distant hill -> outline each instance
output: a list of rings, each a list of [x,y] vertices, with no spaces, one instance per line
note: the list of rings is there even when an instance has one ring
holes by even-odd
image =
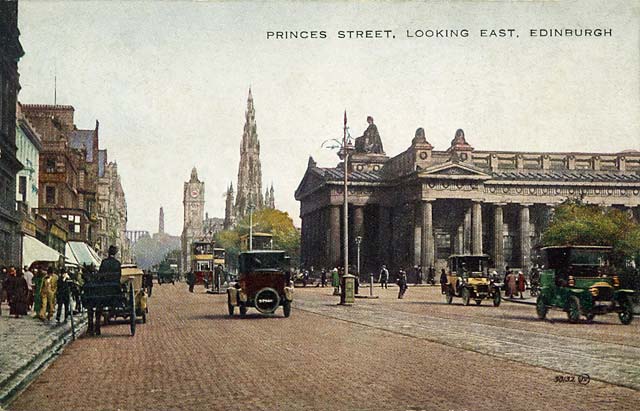
[[[146,269],[162,261],[168,252],[175,249],[180,249],[181,246],[180,237],[157,233],[150,237],[144,237],[138,240],[133,246],[133,257],[139,268]]]

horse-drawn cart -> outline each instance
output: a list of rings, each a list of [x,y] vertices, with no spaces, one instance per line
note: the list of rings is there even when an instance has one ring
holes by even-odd
[[[121,317],[129,321],[131,336],[135,335],[136,324],[137,318],[141,317],[144,324],[146,322],[147,304],[147,297],[142,286],[142,279],[143,271],[134,266],[122,266],[122,275],[115,273],[97,273],[87,276],[83,289],[82,301],[84,306],[90,309],[95,309],[104,313],[108,319]]]

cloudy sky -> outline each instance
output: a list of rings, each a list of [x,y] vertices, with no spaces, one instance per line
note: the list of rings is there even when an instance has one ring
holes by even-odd
[[[178,234],[182,231],[182,187],[194,165],[206,184],[206,208],[211,216],[223,216],[225,187],[236,180],[248,87],[252,87],[255,101],[264,185],[274,183],[277,205],[298,221],[299,205],[292,196],[305,171],[309,154],[322,166],[334,166],[338,161],[335,153],[320,147],[325,139],[342,137],[342,114],[346,108],[353,137],[362,135],[368,114],[374,117],[388,155],[396,155],[408,147],[417,127],[425,127],[428,141],[438,149],[446,149],[457,128],[464,128],[467,139],[476,149],[615,152],[640,146],[640,51],[639,8],[629,1],[491,2],[467,1],[439,2],[344,2],[86,1],[54,1],[20,0],[19,15],[21,41],[26,53],[19,63],[22,89],[18,98],[24,103],[53,103],[54,78],[57,74],[57,102],[74,105],[77,127],[90,129],[99,118],[101,145],[118,164],[128,204],[129,228],[157,231],[158,208],[164,205],[167,232]],[[599,37],[531,37],[530,29],[607,29],[612,35]],[[326,31],[326,39],[267,39],[267,31]],[[392,30],[390,38],[353,39],[337,37],[340,30]],[[512,37],[481,37],[481,30],[514,29]],[[468,30],[468,37],[435,37],[435,30]]]

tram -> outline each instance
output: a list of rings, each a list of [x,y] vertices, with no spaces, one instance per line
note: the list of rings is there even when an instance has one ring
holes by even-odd
[[[194,241],[191,248],[191,269],[195,277],[195,284],[208,284],[213,276],[214,262],[214,244],[212,241],[204,240]]]

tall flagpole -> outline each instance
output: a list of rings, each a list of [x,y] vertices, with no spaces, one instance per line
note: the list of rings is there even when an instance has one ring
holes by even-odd
[[[348,271],[349,267],[348,262],[349,258],[348,251],[348,176],[348,165],[349,153],[347,147],[347,114],[345,108],[344,117],[343,139],[344,161],[344,231],[344,275],[349,274]]]

